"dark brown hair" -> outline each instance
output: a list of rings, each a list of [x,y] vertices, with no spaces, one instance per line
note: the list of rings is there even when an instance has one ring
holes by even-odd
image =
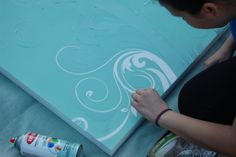
[[[219,2],[228,3],[232,0],[159,0],[160,4],[164,5],[168,5],[175,9],[179,10],[180,11],[185,11],[191,14],[197,14],[201,9],[204,3],[209,2]]]

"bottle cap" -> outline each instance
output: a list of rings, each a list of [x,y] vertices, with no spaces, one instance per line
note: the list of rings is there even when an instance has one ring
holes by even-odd
[[[15,143],[16,139],[15,138],[11,138],[9,141],[12,143]]]

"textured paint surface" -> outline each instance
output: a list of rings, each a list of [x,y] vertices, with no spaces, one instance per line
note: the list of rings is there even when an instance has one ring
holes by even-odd
[[[108,153],[112,154],[134,129],[142,118],[130,105],[130,95],[135,89],[150,87],[156,88],[160,94],[164,93],[199,55],[214,38],[218,34],[213,30],[202,30],[194,29],[185,24],[181,19],[173,17],[162,7],[150,0],[49,0],[0,0],[0,62],[1,70],[12,79],[72,126],[99,146]]]

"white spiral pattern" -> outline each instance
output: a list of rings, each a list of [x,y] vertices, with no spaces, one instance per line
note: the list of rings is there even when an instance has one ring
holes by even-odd
[[[87,71],[81,71],[75,67],[71,66],[64,66],[71,61],[69,60],[65,63],[61,62],[66,60],[62,58],[65,54],[69,59],[68,55],[72,54],[72,58],[76,61],[75,56],[79,55],[80,51],[79,47],[74,45],[70,45],[62,48],[57,52],[56,57],[56,63],[59,68],[66,73],[70,75],[75,75],[81,78],[75,86],[75,96],[79,104],[87,110],[96,114],[106,114],[117,110],[122,113],[125,114],[124,118],[119,125],[114,127],[112,131],[108,132],[104,132],[104,135],[100,137],[96,137],[97,140],[101,142],[112,138],[115,136],[124,128],[130,117],[130,114],[137,118],[137,111],[132,107],[128,104],[125,106],[121,106],[122,102],[130,102],[130,94],[137,89],[137,84],[136,80],[141,80],[141,84],[147,84],[148,87],[155,88],[159,85],[159,92],[165,92],[169,87],[177,78],[176,76],[169,66],[159,57],[153,53],[144,50],[138,49],[128,49],[121,51],[117,53],[101,65],[91,70]],[[94,72],[100,71],[111,63],[113,67],[111,76],[117,89],[119,98],[116,103],[107,105],[106,107],[105,101],[110,98],[109,96],[110,90],[108,89],[115,87],[109,87],[107,83],[109,80],[105,81],[98,76],[93,76]],[[71,120],[74,122],[85,130],[89,131],[88,127],[89,125],[88,121],[84,118],[78,116]],[[99,109],[99,104],[105,105],[105,109]],[[125,93],[126,97],[123,97]],[[74,53],[79,53],[75,55]],[[71,52],[73,51],[73,55]]]

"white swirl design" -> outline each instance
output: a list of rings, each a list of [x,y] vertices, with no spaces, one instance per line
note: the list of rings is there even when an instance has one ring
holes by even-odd
[[[158,92],[162,93],[166,91],[169,87],[177,78],[176,76],[169,66],[158,56],[150,52],[139,49],[126,49],[117,53],[101,65],[91,70],[83,71],[75,66],[77,64],[65,65],[72,62],[62,57],[64,56],[74,59],[75,64],[77,59],[81,59],[80,52],[80,47],[72,45],[61,48],[56,55],[56,64],[61,70],[68,74],[80,77],[80,79],[75,86],[75,96],[81,106],[90,111],[101,115],[99,116],[105,116],[107,113],[116,111],[117,112],[123,113],[124,116],[118,126],[113,126],[109,132],[105,131],[103,136],[95,137],[100,142],[110,139],[117,135],[127,124],[131,115],[132,115],[138,119],[137,111],[129,105],[130,99],[130,94],[136,90],[140,86],[144,85],[144,88],[158,88]],[[111,67],[107,65],[111,63],[113,67],[110,78],[105,78],[109,80],[102,79],[98,76],[93,76],[98,74],[97,72],[101,70],[105,67]],[[80,126],[83,124],[83,128],[89,132],[87,119],[85,118],[78,117],[71,120]],[[108,99],[114,99],[109,94],[112,87],[112,94],[114,94],[114,86],[117,90],[119,99],[116,100],[116,103],[110,104],[106,104]],[[113,77],[113,86],[109,88],[108,82]],[[93,127],[90,123],[90,128],[93,129]]]
[[[72,121],[79,126],[85,130],[89,129],[88,128],[88,123],[86,119],[82,117],[75,117],[77,118],[73,118]]]
[[[122,52],[123,56],[122,54],[116,61],[113,68],[115,77],[119,83],[122,87],[131,93],[137,89],[131,85],[125,78],[126,71],[133,72],[139,72],[143,75],[135,75],[138,76],[142,77],[147,80],[148,80],[152,88],[156,88],[156,84],[155,79],[156,81],[158,77],[159,78],[161,82],[163,87],[163,91],[166,91],[168,88],[177,78],[176,76],[168,65],[160,58],[154,54],[147,51],[135,49],[129,49]],[[154,64],[159,66],[152,68],[145,68],[146,65],[147,67],[147,61],[151,63],[151,62],[156,63]],[[121,68],[119,68],[119,64],[121,64]]]
[[[82,106],[91,111],[101,113],[110,112],[114,110],[120,105],[122,99],[121,95],[118,102],[114,107],[107,109],[102,110],[98,108],[95,108],[95,106],[91,106],[90,108],[89,104],[92,103],[92,105],[96,105],[96,103],[99,103],[107,99],[109,91],[107,86],[106,83],[101,80],[100,80],[97,78],[90,77],[81,80],[78,82],[75,88],[75,96]],[[95,93],[100,93],[102,96],[101,92],[104,91],[105,91],[102,97],[100,98],[93,98],[93,97]],[[84,92],[81,90],[85,88],[86,89],[87,87],[94,88],[95,86],[98,88],[96,92],[94,92],[94,89],[87,90]],[[86,98],[87,100],[88,101],[83,101],[82,98]],[[96,83],[96,85],[92,85],[95,83]],[[106,105],[105,103],[104,105]],[[89,83],[86,83],[87,82]],[[83,86],[85,87],[82,87]],[[85,103],[86,102],[88,103]],[[110,108],[110,105],[109,106]]]

